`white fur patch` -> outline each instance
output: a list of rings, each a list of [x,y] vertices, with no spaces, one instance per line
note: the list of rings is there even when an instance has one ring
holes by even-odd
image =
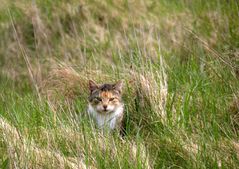
[[[118,119],[123,113],[123,105],[121,105],[118,107],[112,112],[108,114],[103,114],[99,113],[93,108],[91,104],[89,104],[88,107],[88,112],[91,118],[92,117],[96,122],[98,127],[101,128],[107,127],[108,128],[112,130],[116,128],[117,117]]]

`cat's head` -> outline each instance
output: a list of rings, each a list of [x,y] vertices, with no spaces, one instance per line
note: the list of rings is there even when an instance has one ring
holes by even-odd
[[[90,80],[89,83],[90,96],[89,97],[89,104],[99,113],[106,114],[114,111],[120,106],[122,106],[121,97],[122,89],[123,85],[122,81],[118,81],[117,83],[113,84],[107,84],[99,85],[94,82],[95,81]]]

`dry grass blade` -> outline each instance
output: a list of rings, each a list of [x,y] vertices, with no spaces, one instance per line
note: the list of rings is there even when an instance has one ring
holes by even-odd
[[[32,65],[31,65],[28,54],[27,53],[25,48],[21,42],[14,24],[14,20],[9,10],[8,12],[11,19],[11,23],[14,31],[14,37],[16,40],[21,53],[24,59],[25,63],[26,64],[29,75],[34,88],[35,88],[37,94],[40,100],[41,100],[39,89],[39,87],[36,82],[36,79],[34,78]]]
[[[77,132],[70,129],[61,128],[59,132],[63,138],[71,142],[77,142],[77,145],[85,155],[86,151],[91,157],[92,161],[94,161],[94,157],[97,152],[97,151],[107,153],[111,154],[110,155],[111,160],[115,160],[116,159],[120,157],[118,156],[126,156],[119,150],[126,150],[122,152],[125,153],[125,152],[129,153],[130,158],[128,163],[132,163],[136,165],[138,162],[147,169],[151,169],[152,167],[151,163],[150,162],[149,154],[147,153],[146,148],[142,143],[138,144],[133,141],[126,141],[122,139],[121,138],[117,144],[114,139],[111,135],[107,136],[99,132],[93,130],[92,132],[94,136],[92,137],[88,137],[85,139],[83,133]],[[85,148],[85,143],[83,142],[87,142],[88,148],[87,146],[87,150],[83,148]]]
[[[198,40],[202,43],[203,47],[211,53],[212,53],[212,55],[219,59],[222,62],[233,70],[235,69],[236,70],[238,69],[238,65],[235,65],[234,63],[227,59],[225,59],[225,57],[214,49],[209,46],[208,43],[201,38],[195,33],[191,30],[189,29],[185,29],[190,33]]]
[[[1,117],[0,120],[0,130],[3,135],[4,141],[5,139],[5,144],[7,145],[10,162],[11,168],[26,168],[24,167],[30,168],[35,167],[40,168],[44,168],[44,166],[53,166],[59,168],[63,168],[68,167],[73,169],[82,168],[87,168],[85,164],[82,160],[72,159],[68,159],[64,157],[60,154],[56,152],[43,149],[40,149],[32,143],[28,143],[19,133],[15,127],[13,127],[3,119]]]
[[[131,71],[131,80],[133,76],[132,85],[132,87],[137,93],[140,99],[140,106],[145,107],[147,103],[152,108],[159,118],[163,120],[163,121],[166,120],[166,109],[165,109],[167,98],[168,92],[167,81],[167,77],[163,67],[161,71],[160,69],[160,72],[156,71],[155,73],[149,72],[144,72],[144,74],[133,71]]]

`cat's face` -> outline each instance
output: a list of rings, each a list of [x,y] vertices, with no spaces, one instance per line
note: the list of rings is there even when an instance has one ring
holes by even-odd
[[[108,84],[98,85],[94,82],[91,79],[89,82],[90,95],[89,98],[89,102],[94,109],[99,113],[106,114],[112,112],[122,105],[121,98],[122,86],[122,82],[120,81],[114,84]]]

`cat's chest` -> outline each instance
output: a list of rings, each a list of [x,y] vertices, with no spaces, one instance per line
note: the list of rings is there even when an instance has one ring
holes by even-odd
[[[111,129],[114,129],[116,126],[116,121],[117,117],[115,116],[102,116],[98,114],[96,117],[96,120],[98,127],[102,128],[106,126],[107,127]]]
[[[101,114],[97,112],[90,106],[88,108],[88,113],[89,113],[91,117],[93,117],[96,122],[98,127],[101,128],[107,127],[107,128],[111,129],[111,130],[116,128],[118,120],[123,114],[123,106],[118,108],[113,112],[109,114],[103,115],[105,114]]]

